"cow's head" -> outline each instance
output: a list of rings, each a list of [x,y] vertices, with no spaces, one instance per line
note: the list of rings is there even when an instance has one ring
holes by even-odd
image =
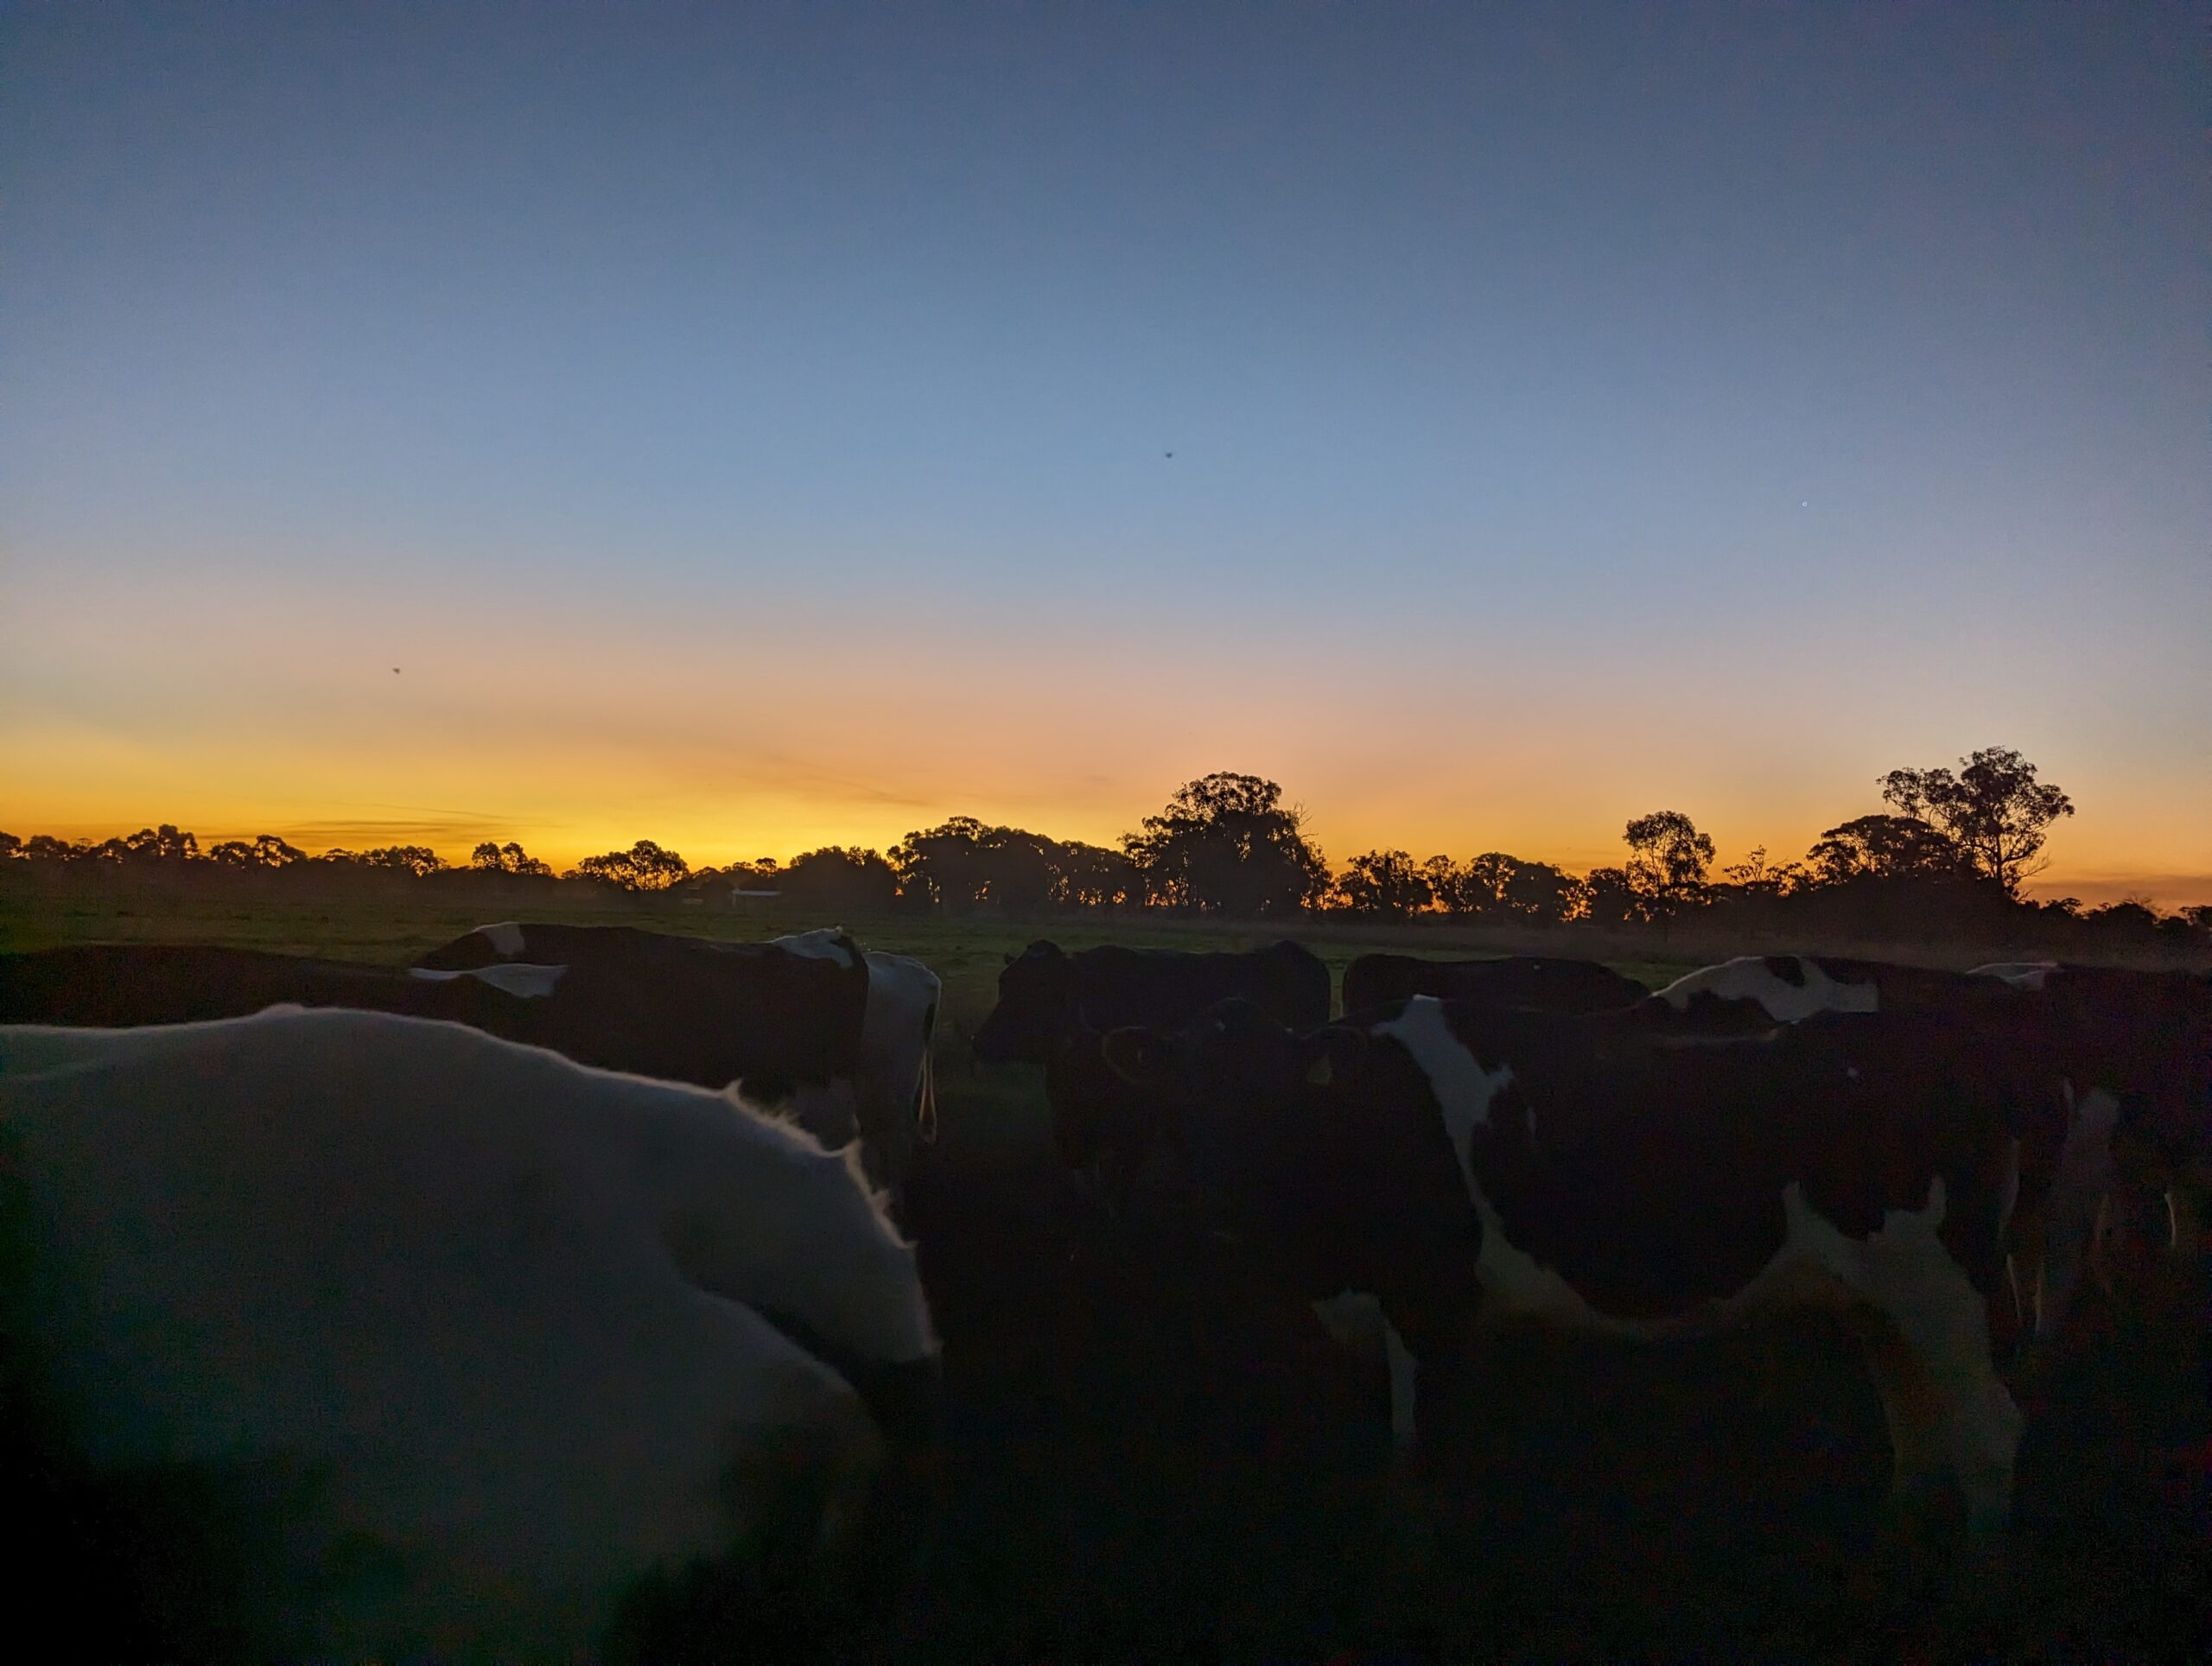
[[[1034,941],[1020,957],[1009,957],[998,979],[998,1002],[972,1040],[974,1056],[981,1063],[1046,1062],[1066,1026],[1076,1014],[1075,969],[1069,957],[1052,942]]]

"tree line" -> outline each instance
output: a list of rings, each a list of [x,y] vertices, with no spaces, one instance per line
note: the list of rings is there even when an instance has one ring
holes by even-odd
[[[308,854],[271,833],[200,849],[194,836],[168,824],[99,843],[0,834],[0,861],[173,868],[186,864],[293,874],[383,872],[421,879],[459,871],[531,882],[721,900],[735,891],[773,892],[789,904],[856,916],[906,910],[1025,919],[1053,913],[1154,909],[1249,920],[1328,912],[1393,923],[1432,917],[1478,925],[1539,928],[1571,925],[1667,929],[1693,916],[1740,927],[1935,937],[2039,918],[2041,923],[2120,942],[2159,940],[2185,947],[2212,938],[2212,906],[2163,916],[2137,900],[2085,911],[2073,898],[2028,902],[2024,885],[2040,868],[2050,829],[2075,811],[2069,798],[2016,751],[1989,747],[1948,766],[1892,769],[1876,783],[1884,808],[1826,830],[1801,858],[1776,862],[1764,847],[1717,872],[1714,842],[1679,810],[1656,810],[1624,824],[1623,861],[1575,875],[1552,863],[1492,850],[1463,861],[1378,848],[1332,868],[1276,782],[1224,771],[1188,782],[1113,847],[1065,840],[963,816],[908,833],[887,850],[828,846],[792,857],[697,868],[652,839],[585,858],[560,875],[516,843],[481,842],[458,869],[424,845]]]

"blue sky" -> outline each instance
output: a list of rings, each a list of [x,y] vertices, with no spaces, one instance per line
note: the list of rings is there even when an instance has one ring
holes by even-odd
[[[441,842],[521,829],[553,849],[665,831],[704,855],[896,836],[919,817],[968,811],[1102,837],[1204,768],[1259,768],[1307,802],[1332,853],[1382,843],[1605,860],[1626,817],[1672,804],[1736,847],[1796,843],[1871,807],[1880,769],[2014,744],[2076,795],[2053,874],[2190,901],[2212,893],[2212,375],[2202,20],[2183,7],[1407,6],[14,7],[0,30],[0,815],[29,825],[342,820],[346,804],[416,805]]]

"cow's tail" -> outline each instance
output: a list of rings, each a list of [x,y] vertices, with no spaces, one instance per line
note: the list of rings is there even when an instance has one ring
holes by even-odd
[[[938,1138],[938,1123],[934,1081],[934,1033],[939,1005],[934,999],[926,1010],[924,1027],[924,1043],[916,1099],[916,1122],[920,1136],[925,1143],[933,1144]]]

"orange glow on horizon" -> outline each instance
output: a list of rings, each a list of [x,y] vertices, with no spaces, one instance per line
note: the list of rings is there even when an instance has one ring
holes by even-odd
[[[890,625],[781,612],[779,631],[747,631],[707,607],[640,614],[547,586],[491,597],[456,586],[410,598],[365,581],[349,594],[264,572],[238,586],[53,578],[0,631],[0,829],[101,837],[169,820],[212,841],[274,831],[307,849],[421,843],[458,862],[480,840],[516,841],[557,867],[645,836],[703,866],[843,843],[880,849],[954,814],[1110,845],[1192,777],[1229,767],[1279,781],[1333,863],[1375,846],[1464,858],[1492,849],[1580,871],[1620,859],[1622,823],[1653,808],[1681,808],[1716,839],[1724,865],[1762,843],[1777,861],[1799,857],[1825,827],[1882,808],[1874,781],[1891,765],[1948,762],[1974,744],[2016,744],[2075,797],[2079,815],[2056,826],[2037,893],[2103,900],[2140,893],[2169,907],[2212,900],[2212,780],[2175,771],[2148,741],[2138,758],[2021,707],[2015,690],[1972,690],[1938,722],[1906,692],[1839,709],[1814,683],[1800,702],[1731,706],[1744,669],[1624,660],[1603,677],[1557,676],[1538,651],[1500,646],[1478,658],[1425,645],[1356,671],[1319,646],[1130,628],[1058,640],[995,622],[901,614]]]

